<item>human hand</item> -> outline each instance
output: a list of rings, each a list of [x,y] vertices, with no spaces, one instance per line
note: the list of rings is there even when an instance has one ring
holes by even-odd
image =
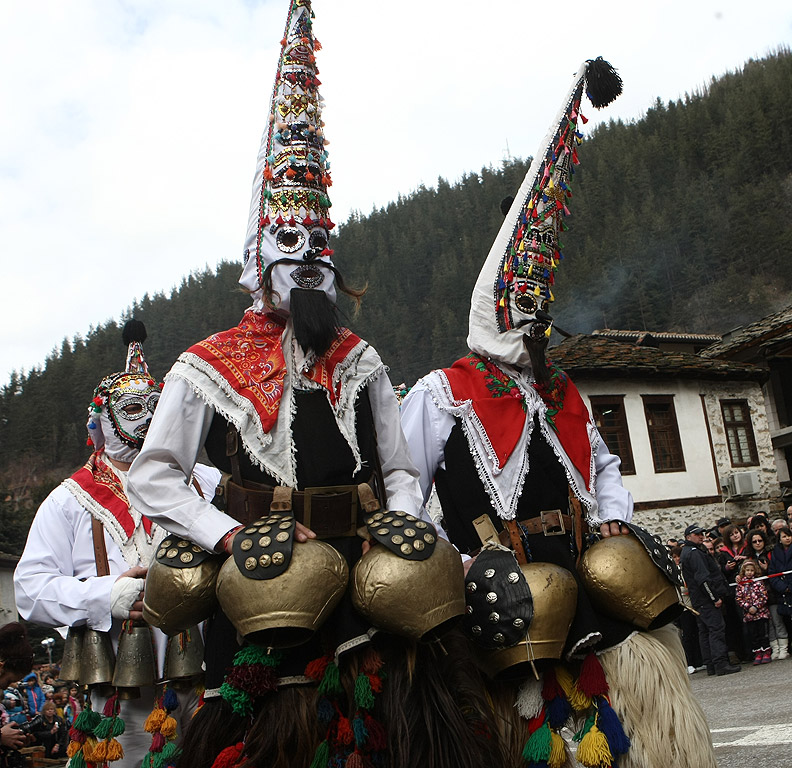
[[[629,533],[629,529],[625,525],[621,525],[619,521],[612,521],[609,523],[602,523],[600,526],[600,532],[604,539],[611,536],[624,535]]]
[[[305,542],[309,539],[315,539],[317,535],[313,531],[305,526],[301,523],[297,521],[296,525],[295,538],[300,542]],[[364,553],[368,550],[364,550]]]
[[[114,617],[122,619],[142,620],[143,596],[143,588],[148,568],[136,566],[124,572],[118,576],[111,592],[111,612]]]
[[[720,608],[722,605],[722,599],[719,599],[715,601],[714,605],[716,608]]]
[[[59,750],[59,744],[56,743],[52,748],[51,750],[51,754],[56,754]]]
[[[753,606],[752,605],[749,609],[749,613],[753,615],[757,613],[757,608]]]
[[[20,749],[26,744],[26,737],[19,728],[18,724],[14,722],[10,722],[0,728],[0,743],[4,747],[12,749]]]
[[[728,570],[734,570],[737,564],[735,560],[729,560],[726,564],[727,571]]]

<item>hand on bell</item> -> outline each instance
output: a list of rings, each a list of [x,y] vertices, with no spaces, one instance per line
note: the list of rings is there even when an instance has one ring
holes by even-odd
[[[609,523],[602,523],[600,526],[600,532],[604,539],[613,536],[629,534],[629,529],[625,526],[620,524],[619,521],[612,521]]]
[[[111,603],[111,613],[113,617],[120,619],[142,620],[143,593],[147,568],[136,566],[119,575],[112,588],[110,597]]]
[[[305,542],[309,539],[315,539],[317,535],[313,531],[297,521],[296,526],[295,538],[299,542]]]

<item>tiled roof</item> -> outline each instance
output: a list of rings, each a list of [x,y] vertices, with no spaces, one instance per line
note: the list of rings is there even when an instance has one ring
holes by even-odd
[[[765,317],[753,323],[735,329],[724,335],[723,340],[701,351],[703,356],[710,357],[732,356],[748,348],[765,348],[779,342],[792,340],[792,306]]]
[[[620,340],[631,341],[640,345],[651,340],[661,341],[671,343],[715,343],[721,341],[721,336],[716,334],[702,334],[673,332],[603,329],[593,330],[592,335],[603,336]]]
[[[753,380],[762,383],[767,379],[768,373],[764,368],[750,364],[727,360],[706,358],[690,353],[662,351],[654,347],[627,344],[607,337],[581,334],[572,336],[548,351],[548,357],[573,376],[585,376],[597,378],[611,378],[616,376],[634,378],[645,378],[649,376],[665,378],[714,379]]]

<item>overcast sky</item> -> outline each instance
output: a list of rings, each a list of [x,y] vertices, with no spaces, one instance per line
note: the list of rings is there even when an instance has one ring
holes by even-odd
[[[63,341],[121,314],[137,297],[169,290],[191,271],[241,256],[255,159],[264,126],[288,3],[281,0],[0,0],[0,270],[0,385],[16,370],[30,370]],[[599,119],[638,119],[657,97],[666,102],[698,89],[717,76],[791,42],[792,4],[787,0],[748,4],[736,0],[572,1],[548,5],[529,0],[402,0],[392,3],[357,0],[314,0],[315,34],[324,46],[318,57],[334,184],[330,191],[333,220],[343,223],[353,209],[365,213],[442,176],[453,183],[467,172],[535,152],[581,60],[602,55],[618,68],[624,81],[624,95],[598,115],[588,106],[589,128]]]

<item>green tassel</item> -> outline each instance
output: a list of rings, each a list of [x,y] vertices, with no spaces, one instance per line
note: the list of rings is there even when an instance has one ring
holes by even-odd
[[[124,734],[125,730],[125,723],[123,719],[119,717],[116,717],[113,726],[112,733],[112,737],[117,737]]]
[[[223,699],[228,702],[234,712],[240,716],[245,717],[252,713],[253,703],[251,696],[246,692],[236,688],[227,683],[223,683],[220,689],[220,693]]]
[[[113,717],[106,717],[98,724],[94,730],[94,736],[99,740],[109,739],[113,728]]]
[[[337,665],[331,661],[328,665],[321,683],[320,684],[318,690],[320,694],[329,694],[342,692],[342,687],[340,681],[340,675]]]
[[[248,645],[243,648],[235,655],[233,665],[250,664],[260,664],[274,667],[278,665],[283,655],[279,652],[275,652],[269,653],[265,647],[256,645]]]
[[[579,742],[587,734],[594,724],[596,719],[596,709],[593,707],[585,722],[583,726],[573,737],[575,741]]]
[[[81,749],[71,758],[69,762],[69,766],[76,768],[86,768],[86,763]]]
[[[317,748],[309,768],[326,768],[329,761],[330,753],[329,746],[327,740],[324,740]]]
[[[532,734],[528,740],[523,751],[523,759],[528,762],[546,762],[549,758],[551,752],[552,742],[552,734],[549,726],[546,722]]]
[[[73,726],[78,730],[85,733],[92,733],[94,729],[102,721],[102,715],[90,709],[84,709],[77,718]]]
[[[368,676],[364,674],[359,674],[355,682],[354,695],[355,701],[358,707],[369,710],[373,708],[375,702],[375,698],[371,688]]]

